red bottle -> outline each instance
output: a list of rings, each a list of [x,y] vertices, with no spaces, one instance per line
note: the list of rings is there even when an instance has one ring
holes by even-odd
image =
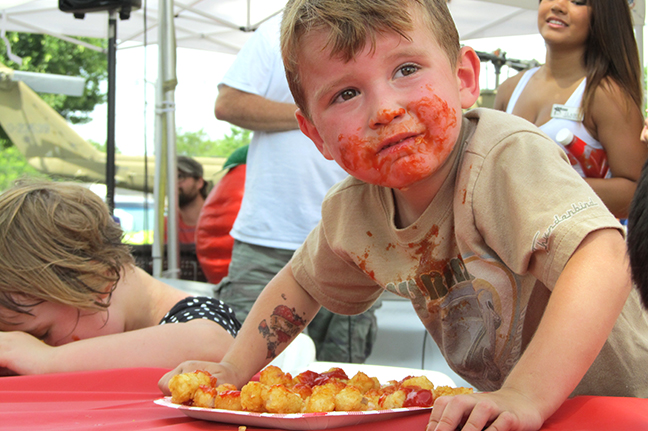
[[[609,170],[606,153],[604,149],[600,149],[592,148],[566,128],[562,128],[556,135],[556,141],[561,144],[566,148],[568,156],[572,165],[580,165],[586,177],[591,178],[605,178]]]

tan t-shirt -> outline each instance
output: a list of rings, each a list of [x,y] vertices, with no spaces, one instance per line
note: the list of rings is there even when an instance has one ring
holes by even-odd
[[[293,258],[291,265],[297,281],[325,307],[337,313],[354,314],[366,310],[385,289],[410,299],[417,313],[453,370],[480,390],[497,390],[516,363],[536,328],[550,292],[569,258],[587,234],[600,228],[622,228],[593,191],[572,168],[562,150],[537,128],[524,120],[493,110],[477,109],[466,113],[452,171],[430,205],[415,223],[400,230],[394,225],[395,205],[391,189],[370,185],[350,177],[331,189],[324,203],[322,220]],[[632,373],[624,373],[608,386],[597,383],[577,392],[605,395],[638,395],[643,387],[644,396],[648,396],[648,373],[633,367],[648,364],[648,325],[634,294],[627,304],[631,323],[616,336],[613,351]],[[529,273],[529,263],[532,257],[543,271],[539,280]],[[633,344],[644,350],[634,356],[626,355],[624,351]],[[627,329],[638,326],[638,333]],[[597,380],[604,372],[595,372]]]

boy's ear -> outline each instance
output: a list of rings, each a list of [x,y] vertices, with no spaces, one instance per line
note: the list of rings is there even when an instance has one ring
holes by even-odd
[[[459,56],[457,66],[457,79],[459,84],[461,104],[463,109],[471,108],[477,100],[480,94],[479,82],[480,60],[475,51],[469,47],[462,47]]]
[[[323,144],[323,141],[313,123],[304,115],[302,111],[298,108],[295,113],[300,129],[304,134],[312,140],[318,149],[324,156],[327,160],[333,160],[333,158]]]

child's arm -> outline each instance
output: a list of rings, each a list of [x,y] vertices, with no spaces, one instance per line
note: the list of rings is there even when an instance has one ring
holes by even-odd
[[[244,323],[232,346],[220,363],[191,361],[181,364],[172,371],[163,376],[158,385],[162,392],[169,395],[168,382],[174,375],[199,370],[207,371],[217,378],[219,383],[231,383],[239,388],[248,382],[250,378],[284,350],[287,345],[298,335],[319,311],[320,305],[296,282],[289,263],[271,281],[261,293]]]
[[[600,351],[625,303],[631,288],[625,242],[617,230],[603,229],[589,234],[583,241],[567,263],[554,288],[542,319],[532,340],[500,390],[490,393],[461,396],[453,398],[441,398],[436,401],[427,430],[454,431],[459,424],[466,421],[463,430],[537,430],[562,404],[580,381]]]
[[[0,368],[4,367],[22,375],[51,373],[129,367],[160,367],[169,368],[188,358],[217,359],[222,358],[233,341],[233,337],[217,323],[209,320],[197,319],[189,322],[161,325],[115,334],[85,339],[55,347],[48,345],[29,334],[22,332],[0,332]]]

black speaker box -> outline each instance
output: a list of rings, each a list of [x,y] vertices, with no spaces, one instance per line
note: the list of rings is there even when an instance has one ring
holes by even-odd
[[[83,17],[83,14],[90,12],[107,11],[114,10],[119,11],[122,16],[122,19],[126,19],[130,15],[130,11],[141,8],[142,0],[59,0],[59,9],[64,12],[74,13],[75,17]]]

